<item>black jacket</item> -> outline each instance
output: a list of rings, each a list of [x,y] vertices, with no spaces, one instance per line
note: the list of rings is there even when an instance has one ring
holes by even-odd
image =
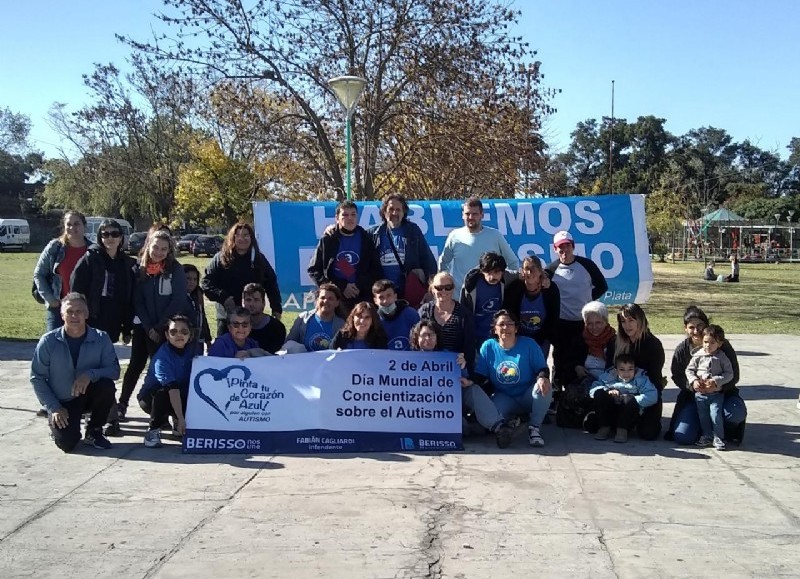
[[[560,317],[560,295],[558,287],[554,282],[549,287],[541,291],[547,316],[539,331],[534,335],[527,336],[536,340],[540,346],[545,342],[553,343],[556,325]],[[526,294],[525,282],[521,279],[517,279],[508,284],[505,291],[502,307],[514,313],[519,319],[522,301]],[[529,335],[523,332],[519,335]]]
[[[271,311],[277,314],[282,313],[282,301],[276,273],[269,261],[261,253],[257,253],[253,249],[244,255],[235,254],[232,262],[228,267],[224,267],[221,261],[221,253],[217,253],[211,260],[206,268],[204,277],[201,282],[201,287],[206,297],[212,301],[223,304],[231,296],[238,305],[241,301],[243,288],[250,283],[258,283],[265,288]]]
[[[648,377],[659,391],[659,402],[661,399],[661,394],[666,384],[666,380],[663,374],[663,369],[665,362],[665,355],[663,346],[659,339],[652,334],[648,332],[642,339],[635,343],[633,347],[629,353],[633,356],[636,368],[640,368],[646,372]],[[610,358],[613,362],[616,354],[615,349],[616,345],[613,341],[610,350]]]
[[[79,292],[86,297],[89,310],[88,325],[108,333],[113,342],[117,341],[120,335],[130,335],[132,330],[133,314],[133,298],[135,259],[119,251],[113,260],[98,244],[92,244],[75,266],[70,278],[71,291]]]
[[[324,235],[319,242],[307,270],[310,276],[318,286],[324,283],[334,283],[342,292],[348,283],[334,275],[334,269],[342,235],[338,226],[332,233]],[[372,237],[359,225],[355,231],[355,235],[361,235],[361,245],[359,261],[356,267],[356,285],[359,290],[359,296],[346,301],[352,304],[362,301],[372,301],[371,287],[374,282],[381,278],[382,271]]]

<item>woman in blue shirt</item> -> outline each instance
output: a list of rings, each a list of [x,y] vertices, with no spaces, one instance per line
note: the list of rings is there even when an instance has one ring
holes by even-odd
[[[337,332],[332,341],[331,349],[387,349],[388,339],[382,326],[374,305],[370,302],[362,301],[355,306],[348,316],[343,327]]]
[[[549,377],[549,369],[540,347],[532,338],[518,336],[518,321],[509,310],[500,310],[495,315],[492,322],[492,331],[495,337],[486,340],[481,347],[475,366],[476,384],[490,384],[493,388],[492,400],[504,419],[509,420],[520,414],[529,414],[529,442],[531,446],[540,447],[545,446],[540,431],[540,427],[552,400],[552,389]]]

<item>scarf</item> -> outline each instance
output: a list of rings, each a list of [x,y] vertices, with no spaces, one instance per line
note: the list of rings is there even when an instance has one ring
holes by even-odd
[[[156,276],[162,274],[164,271],[164,260],[156,263],[149,263],[146,267],[146,274],[150,276]]]
[[[615,336],[615,329],[608,324],[600,335],[596,336],[590,333],[587,328],[584,328],[583,333],[583,338],[588,348],[590,355],[603,359],[605,356],[604,348]]]

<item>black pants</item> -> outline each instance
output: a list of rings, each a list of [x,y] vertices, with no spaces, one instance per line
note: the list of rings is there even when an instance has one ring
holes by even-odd
[[[574,343],[583,333],[584,325],[583,320],[575,321],[559,319],[556,323],[556,330],[552,340],[553,352],[553,374],[552,381],[562,387],[568,382],[572,372],[570,365],[572,358],[570,349]]]
[[[594,398],[597,417],[599,427],[616,427],[631,430],[637,424],[640,414],[640,408],[634,397],[630,395],[622,395],[618,397],[611,396],[606,390],[601,390],[596,392]]]
[[[68,425],[62,429],[54,427],[51,422],[50,429],[56,446],[66,453],[72,451],[81,439],[81,423],[82,415],[89,410],[91,414],[86,430],[94,430],[102,428],[110,409],[114,402],[115,387],[113,379],[102,378],[89,384],[85,393],[71,400],[62,402],[62,407],[68,411]]]
[[[136,385],[142,373],[146,366],[148,359],[154,355],[161,344],[151,340],[144,329],[141,325],[135,325],[132,332],[131,353],[129,364],[123,378],[121,393],[119,399],[119,404],[127,407]]]
[[[644,440],[655,440],[659,437],[662,427],[661,420],[663,409],[663,402],[661,398],[661,394],[659,391],[659,398],[657,403],[644,409],[639,418],[637,425],[637,432],[639,437]]]
[[[140,405],[150,416],[150,421],[149,425],[150,429],[160,428],[164,424],[170,416],[175,417],[175,413],[171,403],[168,389],[162,388],[150,391],[145,394],[140,401]],[[180,393],[182,410],[185,418],[188,396],[188,392],[178,388]]]

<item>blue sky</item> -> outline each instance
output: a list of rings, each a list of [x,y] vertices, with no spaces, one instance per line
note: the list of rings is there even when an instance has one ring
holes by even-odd
[[[546,85],[562,89],[554,102],[558,112],[545,123],[545,138],[557,152],[566,148],[577,121],[611,115],[611,80],[615,81],[615,116],[633,121],[639,116],[651,114],[667,119],[666,129],[677,135],[706,125],[725,129],[738,141],[749,139],[759,147],[787,156],[785,148],[792,136],[800,137],[800,34],[800,3],[792,0],[768,0],[758,3],[751,0],[517,0],[515,6],[523,11],[518,30],[538,53]],[[29,115],[33,123],[32,144],[50,156],[56,155],[58,140],[46,123],[47,110],[54,101],[65,102],[72,111],[87,102],[81,75],[91,72],[94,61],[122,64],[128,50],[114,39],[115,32],[143,38],[149,37],[154,13],[161,5],[160,0],[30,0],[5,4],[0,26],[0,106]]]

